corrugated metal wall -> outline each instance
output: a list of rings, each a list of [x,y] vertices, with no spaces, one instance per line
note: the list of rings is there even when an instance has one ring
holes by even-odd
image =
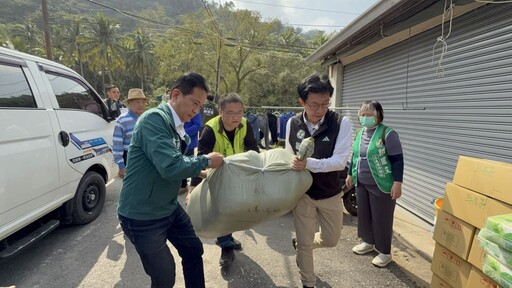
[[[447,41],[448,51],[445,56],[443,77],[438,77],[432,67],[433,46],[442,30],[439,26],[344,67],[342,106],[358,107],[363,100],[376,99],[384,106],[385,124],[394,128],[399,134],[404,148],[405,168],[403,195],[398,204],[429,222],[433,222],[435,209],[431,203],[432,199],[440,197],[444,194],[444,185],[452,179],[459,155],[464,155],[508,162],[512,162],[512,4],[490,5],[480,8],[453,20],[452,32]],[[360,127],[355,110],[350,109],[350,114],[355,129]]]

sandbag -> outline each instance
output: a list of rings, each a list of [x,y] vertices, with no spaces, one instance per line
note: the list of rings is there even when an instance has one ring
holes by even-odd
[[[260,153],[250,151],[226,157],[223,164],[219,168],[210,170],[206,178],[191,193],[186,210],[198,236],[206,238],[214,238],[234,232],[251,228],[258,224],[283,215],[289,212],[295,207],[299,200],[310,187],[312,183],[312,176],[308,170],[296,171],[291,170],[291,163],[294,156],[286,150],[280,148],[270,150]]]

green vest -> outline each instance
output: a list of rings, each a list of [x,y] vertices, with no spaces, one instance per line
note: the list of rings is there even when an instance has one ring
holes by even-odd
[[[221,120],[220,116],[216,116],[208,121],[205,125],[207,125],[211,127],[215,134],[215,144],[213,148],[213,152],[218,152],[225,156],[228,156],[244,152],[245,150],[244,140],[246,136],[247,132],[247,120],[244,118],[242,118],[241,125],[235,129],[235,134],[233,146],[231,143],[225,132],[224,128],[221,124]]]
[[[380,190],[386,193],[390,193],[394,181],[393,180],[391,165],[387,156],[384,143],[383,144],[382,133],[385,128],[387,132],[384,137],[388,135],[393,130],[381,124],[376,129],[369,143],[367,153],[367,159],[372,176]],[[352,167],[352,174],[353,182],[357,187],[357,169],[358,165],[361,140],[363,132],[362,128],[357,135],[353,146]]]

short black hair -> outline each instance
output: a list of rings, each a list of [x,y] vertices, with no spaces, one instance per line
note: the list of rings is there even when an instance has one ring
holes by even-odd
[[[105,88],[108,93],[111,89],[117,88],[119,87],[113,84],[107,84],[105,87]]]
[[[211,94],[208,94],[207,96],[207,100],[209,101],[213,101],[212,102],[215,100],[215,96]]]
[[[224,96],[220,98],[219,103],[219,109],[223,110],[222,109],[226,106],[225,105],[232,103],[240,103],[243,107],[243,102],[241,97],[236,93],[229,93]]]
[[[329,93],[330,98],[333,95],[334,89],[329,80],[327,75],[322,75],[314,74],[307,77],[301,81],[297,88],[298,93],[300,98],[304,101],[306,101],[309,93]]]
[[[171,86],[170,90],[178,89],[185,95],[190,95],[195,87],[200,88],[209,93],[209,87],[204,77],[200,74],[193,72],[185,74],[178,78]]]

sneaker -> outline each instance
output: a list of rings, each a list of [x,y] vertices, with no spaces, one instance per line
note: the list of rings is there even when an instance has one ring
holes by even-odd
[[[292,238],[291,242],[292,240],[292,245],[295,251],[296,249],[297,251],[297,239],[296,238]]]
[[[233,248],[222,248],[221,256],[219,261],[219,265],[222,267],[226,267],[230,265],[234,260],[235,258],[235,254]]]
[[[392,258],[390,254],[384,254],[380,253],[372,260],[372,264],[378,267],[384,267],[388,265],[392,260]]]
[[[357,254],[362,255],[370,252],[375,250],[374,247],[374,245],[369,244],[365,242],[362,243],[357,245],[353,247],[352,251]]]

